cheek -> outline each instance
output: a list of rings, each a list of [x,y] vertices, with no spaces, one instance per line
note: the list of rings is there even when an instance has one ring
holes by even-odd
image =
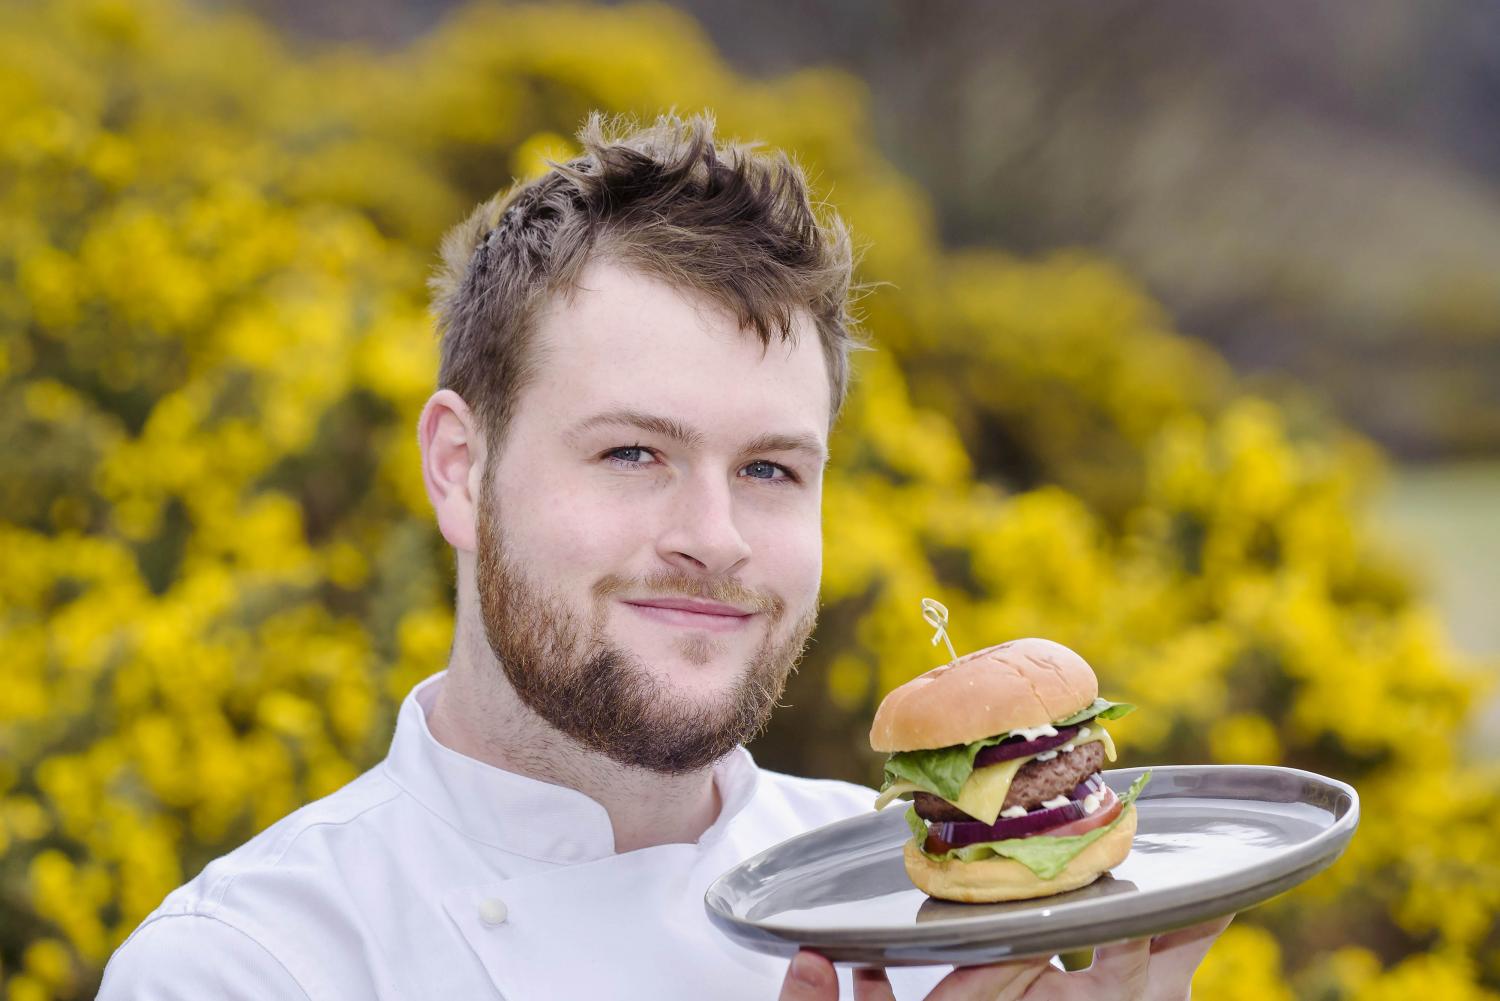
[[[604,572],[617,572],[643,544],[642,525],[622,504],[600,504],[589,498],[563,491],[542,499],[526,513],[526,546],[535,569],[552,577],[572,571],[581,576],[597,576]]]
[[[643,543],[641,518],[627,506],[561,482],[537,485],[536,490],[513,490],[502,496],[502,527],[507,533],[506,548],[516,559],[523,560],[532,574],[553,578],[597,578],[601,573],[616,572]]]
[[[767,582],[792,603],[803,603],[816,597],[820,583],[822,556],[821,522],[816,518],[800,518],[793,520],[781,520],[763,528],[757,541],[752,542],[752,548],[760,554],[761,571]]]

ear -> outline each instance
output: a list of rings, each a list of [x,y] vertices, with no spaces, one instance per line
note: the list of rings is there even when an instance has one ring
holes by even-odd
[[[418,423],[418,432],[425,489],[436,513],[439,529],[445,540],[459,551],[472,553],[476,547],[477,512],[484,457],[484,445],[473,414],[459,394],[444,388],[433,394],[426,403]]]

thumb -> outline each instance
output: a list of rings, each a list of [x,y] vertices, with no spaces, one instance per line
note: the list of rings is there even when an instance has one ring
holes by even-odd
[[[838,980],[832,963],[816,953],[803,950],[797,953],[790,965],[779,997],[781,1001],[838,1001],[839,987]]]
[[[1190,997],[1190,988],[1195,972],[1219,934],[1223,932],[1232,919],[1231,915],[1157,937],[1152,941],[1151,977],[1153,992],[1147,995],[1148,1001],[1163,999],[1182,1001]]]

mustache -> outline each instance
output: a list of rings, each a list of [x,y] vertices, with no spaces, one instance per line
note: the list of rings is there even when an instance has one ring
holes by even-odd
[[[664,569],[639,577],[608,575],[600,579],[592,588],[594,596],[601,601],[622,592],[653,597],[683,597],[731,605],[764,614],[772,621],[778,620],[785,612],[785,603],[779,596],[750,588],[734,578],[701,578],[676,570]]]

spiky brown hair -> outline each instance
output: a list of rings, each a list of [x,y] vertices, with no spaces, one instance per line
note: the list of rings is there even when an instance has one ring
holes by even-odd
[[[850,351],[857,347],[850,307],[853,260],[848,230],[834,212],[820,219],[813,209],[803,171],[783,153],[761,154],[756,143],[715,144],[712,117],[666,115],[641,128],[594,113],[577,135],[584,153],[482,203],[443,239],[440,265],[430,282],[441,344],[440,387],[454,389],[475,411],[486,435],[495,443],[503,436],[534,362],[530,342],[538,309],[553,296],[571,294],[584,267],[594,259],[607,259],[723,305],[768,348],[774,338],[791,339],[795,314],[806,310],[819,334],[831,381],[831,415],[837,415],[848,389]]]

